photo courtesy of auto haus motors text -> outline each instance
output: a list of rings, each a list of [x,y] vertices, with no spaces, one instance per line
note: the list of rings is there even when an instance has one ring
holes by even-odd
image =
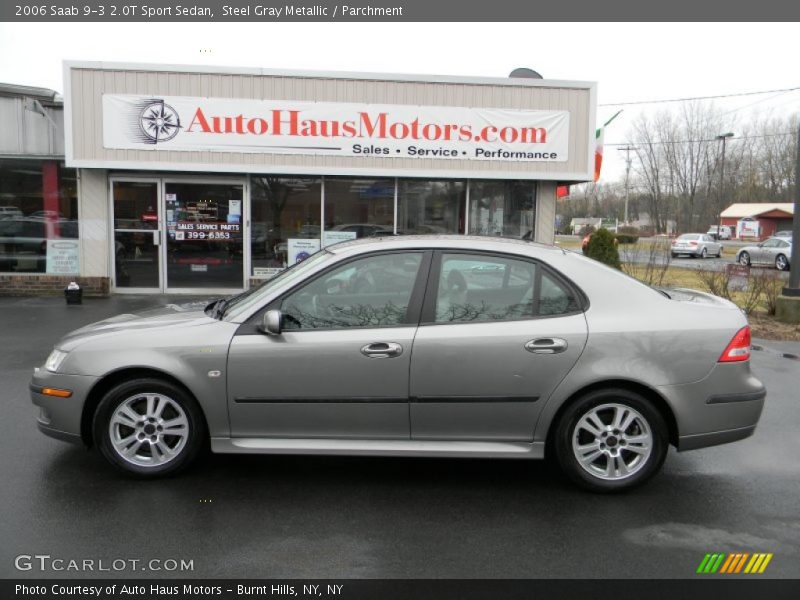
[[[137,95],[103,94],[103,141],[105,147],[118,149],[213,150],[265,153],[346,156],[362,155],[401,158],[426,158],[510,161],[563,162],[568,161],[569,129],[569,112],[564,110],[526,110],[320,102],[274,101],[168,96],[156,98]]]
[[[157,583],[133,584],[122,582],[102,585],[84,584],[15,584],[14,592],[16,597],[34,598],[38,596],[79,599],[90,598],[163,598],[193,598],[197,597],[210,598],[233,594],[241,598],[271,597],[276,598],[335,598],[343,596],[345,584],[285,584],[281,583],[261,585],[238,584],[234,585],[224,584],[161,584]]]

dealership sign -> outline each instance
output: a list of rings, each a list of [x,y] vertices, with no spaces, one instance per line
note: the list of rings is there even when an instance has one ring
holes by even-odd
[[[562,162],[568,159],[569,133],[569,112],[562,110],[533,110],[287,101],[103,94],[103,139],[105,148],[156,150],[238,152],[401,158],[424,158],[511,161]]]

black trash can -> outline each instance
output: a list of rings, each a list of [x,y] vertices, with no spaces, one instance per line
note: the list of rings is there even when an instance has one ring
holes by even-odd
[[[82,294],[83,290],[77,283],[73,281],[64,289],[64,293],[67,305],[76,305],[82,303]]]

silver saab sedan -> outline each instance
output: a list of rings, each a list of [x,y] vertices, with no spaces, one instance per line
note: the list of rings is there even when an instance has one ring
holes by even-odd
[[[405,236],[344,242],[321,251],[251,291],[205,305],[171,306],[147,313],[122,315],[76,330],[61,340],[31,381],[33,402],[40,407],[38,427],[48,435],[97,447],[110,464],[145,478],[171,473],[187,466],[207,443],[218,453],[375,455],[525,458],[554,457],[572,480],[594,491],[617,491],[643,483],[660,469],[670,444],[682,451],[740,440],[753,434],[764,404],[765,388],[750,372],[750,332],[745,316],[733,303],[707,294],[686,290],[658,291],[577,253],[519,240],[453,236]]]

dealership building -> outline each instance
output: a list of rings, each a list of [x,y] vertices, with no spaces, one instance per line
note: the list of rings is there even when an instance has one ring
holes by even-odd
[[[63,99],[53,91],[0,84],[0,294],[60,291],[70,280],[77,280],[89,294],[165,292],[178,293],[232,292],[248,288],[328,245],[355,238],[418,234],[493,235],[553,243],[557,184],[591,180],[593,171],[596,93],[595,83],[522,78],[489,78],[330,72],[305,72],[242,68],[65,62]]]

